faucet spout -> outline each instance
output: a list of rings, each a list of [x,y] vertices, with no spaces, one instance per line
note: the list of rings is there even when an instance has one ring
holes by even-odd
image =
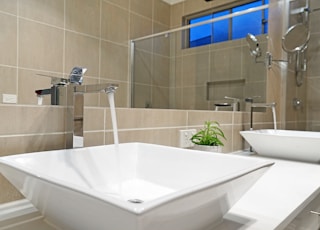
[[[272,108],[276,106],[276,103],[274,102],[270,103],[253,103],[252,102],[251,107],[258,108]]]
[[[98,93],[102,92],[107,93],[111,93],[115,91],[119,86],[118,84],[106,83],[107,84],[102,84],[84,85],[75,85],[71,84],[71,88],[72,86],[74,90],[72,91],[76,94],[93,93]]]

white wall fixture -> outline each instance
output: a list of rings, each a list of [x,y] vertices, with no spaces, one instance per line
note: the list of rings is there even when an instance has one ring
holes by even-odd
[[[190,140],[192,136],[196,133],[196,129],[189,129],[187,130],[180,130],[180,147],[184,148],[193,147],[194,145],[191,140]]]

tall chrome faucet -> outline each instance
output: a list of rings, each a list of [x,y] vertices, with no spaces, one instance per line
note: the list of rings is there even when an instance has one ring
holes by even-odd
[[[62,78],[50,77],[54,80],[56,80],[57,84],[52,83],[52,87],[47,89],[39,90],[35,91],[38,96],[51,95],[51,105],[60,105],[60,91],[66,90],[66,103],[67,107],[66,111],[65,130],[66,135],[65,142],[65,147],[69,149],[71,148],[82,147],[84,146],[83,134],[84,114],[84,94],[89,93],[114,93],[118,86],[117,84],[108,83],[100,84],[86,85],[82,85],[83,80],[83,76],[88,69],[81,67],[74,67],[70,74],[69,79]]]
[[[66,148],[73,148],[84,147],[83,133],[84,115],[84,94],[89,93],[101,93],[99,92],[108,93],[114,93],[118,86],[117,84],[108,83],[104,84],[84,85],[80,85],[71,83],[67,87],[67,105],[66,126],[67,130],[66,131]]]
[[[277,129],[276,118],[276,112],[275,110],[276,104],[275,102],[267,103],[255,103],[253,102],[253,98],[246,98],[245,101],[250,103],[250,130],[253,130],[253,109],[256,108],[270,108],[272,109],[273,119],[274,128],[275,130]]]

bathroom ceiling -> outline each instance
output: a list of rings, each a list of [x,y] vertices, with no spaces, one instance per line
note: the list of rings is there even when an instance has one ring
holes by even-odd
[[[171,5],[184,1],[185,0],[162,0],[165,2]]]

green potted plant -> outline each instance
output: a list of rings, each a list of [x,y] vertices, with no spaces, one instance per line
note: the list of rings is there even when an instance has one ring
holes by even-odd
[[[202,150],[206,151],[221,152],[221,147],[224,146],[222,139],[226,140],[226,138],[223,131],[221,130],[220,125],[217,121],[205,121],[204,126],[205,127],[192,136],[190,140],[195,144],[195,149]]]

